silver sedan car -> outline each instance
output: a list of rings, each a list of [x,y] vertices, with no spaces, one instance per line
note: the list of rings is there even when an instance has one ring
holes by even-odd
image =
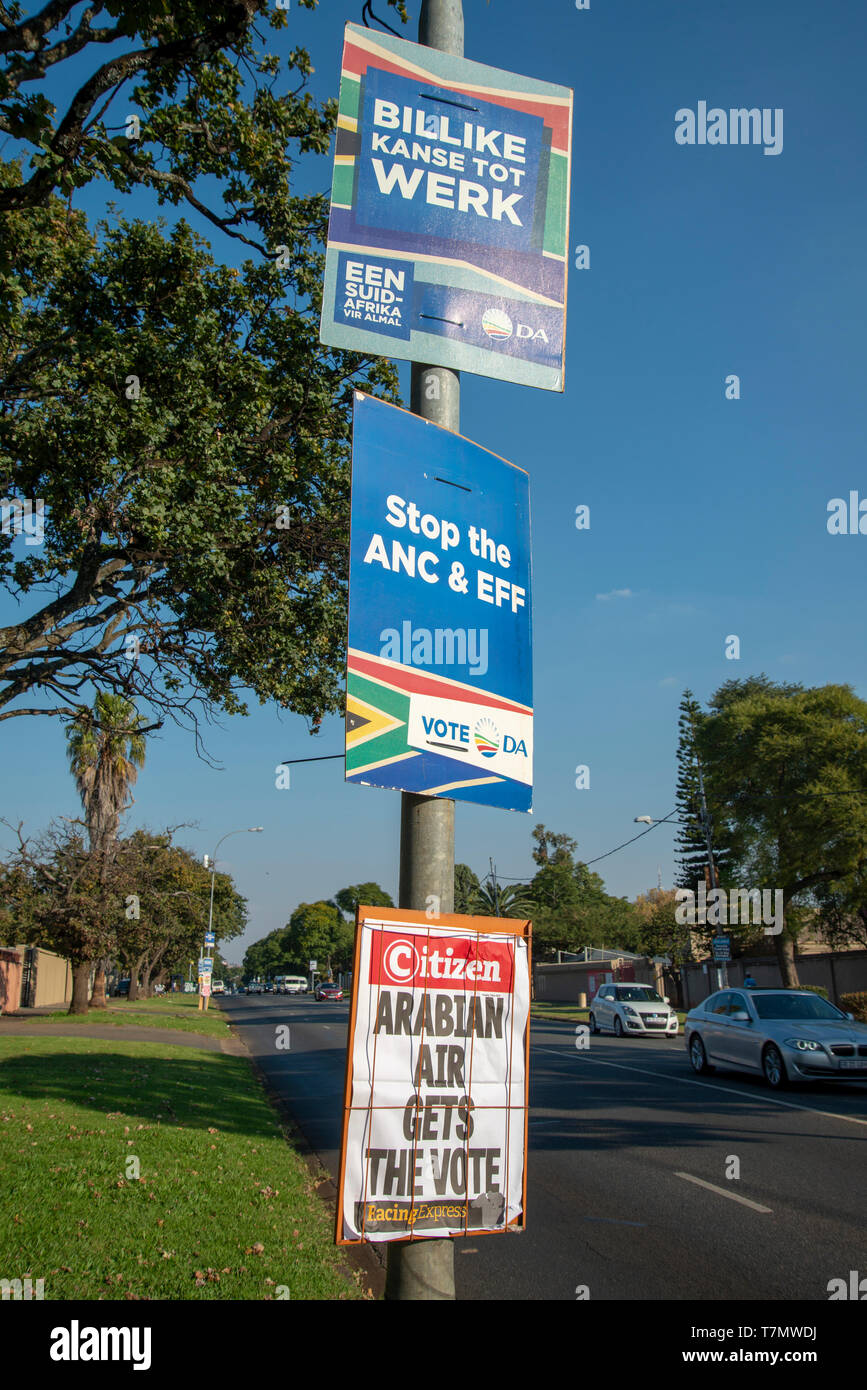
[[[867,1027],[813,992],[777,989],[730,989],[717,992],[687,1014],[684,1027],[685,1043],[694,1072],[702,1075],[718,1066],[762,1074],[771,1088],[780,1089],[793,1080],[867,1081]]]

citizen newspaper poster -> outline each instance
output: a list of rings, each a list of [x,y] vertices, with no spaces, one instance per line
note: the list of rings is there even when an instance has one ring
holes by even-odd
[[[527,812],[532,809],[533,741],[529,478],[522,470],[468,440],[404,410],[356,392],[354,413],[346,714],[346,781]]]
[[[409,359],[552,390],[563,390],[572,109],[572,90],[518,76],[349,23],[345,34],[321,328],[322,343],[356,351]]]
[[[358,910],[337,1225],[337,1243],[500,1233],[524,1226],[527,1105],[530,923],[451,914],[430,920],[421,912],[360,906]]]

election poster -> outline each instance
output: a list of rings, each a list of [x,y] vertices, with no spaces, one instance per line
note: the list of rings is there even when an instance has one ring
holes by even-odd
[[[531,925],[526,921],[444,914],[431,919],[421,911],[358,907],[336,1234],[338,1244],[504,1233],[525,1228]]]
[[[550,390],[563,390],[572,110],[572,90],[519,76],[349,23],[345,33],[321,327],[323,344],[439,365]]]
[[[459,435],[394,406],[357,391],[354,408],[345,760],[346,781],[527,812],[532,809],[533,745],[531,591],[529,480],[526,472]]]

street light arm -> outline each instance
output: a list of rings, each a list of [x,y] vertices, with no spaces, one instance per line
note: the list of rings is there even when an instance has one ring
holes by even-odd
[[[211,866],[211,883],[208,928],[208,935],[212,935],[213,925],[213,910],[215,879],[217,858],[217,851],[224,840],[235,834],[242,833],[261,833],[264,827],[258,826],[240,829],[232,832],[227,832],[216,844]]]

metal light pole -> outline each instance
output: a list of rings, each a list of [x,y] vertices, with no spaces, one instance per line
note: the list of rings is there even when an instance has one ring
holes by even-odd
[[[232,835],[240,833],[261,833],[264,827],[251,827],[229,832],[218,841],[211,859],[211,881],[209,913],[207,935],[212,934],[213,910],[216,864],[216,853],[222,843]],[[203,1002],[200,994],[199,1008],[201,1008]],[[206,943],[203,943],[203,957],[206,949]],[[208,1000],[204,1000],[204,1006],[206,1009]]]
[[[399,906],[424,912],[432,906],[439,912],[452,913],[454,906],[454,800],[401,793],[401,821]],[[450,1238],[423,1239],[387,1246],[386,1300],[454,1300],[454,1243]],[[415,414],[457,433],[460,428],[460,373],[447,368],[413,363],[411,375],[411,409]],[[422,0],[418,36],[419,43],[457,56],[464,56],[464,29],[462,0]]]

